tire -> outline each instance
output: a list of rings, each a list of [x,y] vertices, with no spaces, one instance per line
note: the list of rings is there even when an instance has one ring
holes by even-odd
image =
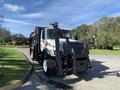
[[[53,76],[53,75],[56,75],[57,72],[56,72],[56,69],[54,63],[51,64],[50,59],[49,58],[44,58],[44,60],[43,60],[43,71],[46,76]],[[51,65],[53,65],[52,67]],[[50,64],[51,64],[51,65]],[[51,66],[51,67],[50,66]]]
[[[30,56],[33,61],[34,59],[33,50],[32,52],[31,50]]]

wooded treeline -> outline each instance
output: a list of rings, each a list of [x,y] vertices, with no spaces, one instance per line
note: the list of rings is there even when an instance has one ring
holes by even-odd
[[[120,45],[120,17],[104,17],[102,18],[91,25],[89,25],[83,24],[74,29],[74,31],[75,31],[77,35],[79,40],[86,42],[88,42],[88,43],[93,45],[95,47],[93,48],[106,49],[113,49],[113,46],[117,46]]]
[[[0,29],[0,45],[7,45],[5,44],[13,45],[17,45],[28,44],[28,40],[30,40],[24,36],[25,35],[19,34],[10,34],[12,33],[8,30],[4,28],[5,29],[1,28]]]

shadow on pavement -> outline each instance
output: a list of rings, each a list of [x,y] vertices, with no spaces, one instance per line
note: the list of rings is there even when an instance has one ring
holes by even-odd
[[[41,82],[35,74],[36,73],[32,73],[31,77],[30,77],[29,81],[28,81],[22,86],[15,89],[13,90],[56,90],[54,87],[46,83]]]
[[[62,78],[57,77],[59,76],[48,77],[48,79],[52,80],[51,79],[53,80],[67,84],[73,84],[82,80],[89,81],[93,79],[94,78],[104,78],[105,76],[114,75],[115,75],[116,71],[110,71],[112,72],[105,71],[109,69],[109,67],[108,67],[103,64],[105,62],[103,62],[96,60],[92,59],[91,61],[92,67],[93,65],[93,69],[94,70],[83,73],[80,73],[74,76],[77,76],[74,78],[68,78],[70,79]],[[44,79],[47,78],[46,76],[45,77],[42,71],[42,68],[37,68],[36,71],[40,76],[41,78],[41,75]]]
[[[75,78],[65,79],[61,78],[63,79],[61,81],[66,84],[73,84],[82,80],[89,81],[95,78],[102,78],[100,79],[105,78],[105,76],[109,76],[116,75],[116,72],[118,71],[109,71],[111,72],[107,71],[105,71],[109,69],[110,68],[106,66],[102,64],[104,63],[103,62],[95,60],[92,60],[91,63],[93,67],[93,70],[91,71],[86,72],[77,74],[78,75],[74,75],[77,76]]]

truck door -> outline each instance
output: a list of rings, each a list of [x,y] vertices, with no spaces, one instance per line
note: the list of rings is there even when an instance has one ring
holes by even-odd
[[[45,47],[45,42],[44,44],[45,40],[45,30],[42,30],[41,33],[41,40],[40,44],[41,52],[43,51]]]

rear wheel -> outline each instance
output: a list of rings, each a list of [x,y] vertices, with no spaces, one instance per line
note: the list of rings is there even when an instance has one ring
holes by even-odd
[[[56,74],[56,70],[54,61],[49,58],[44,58],[43,63],[43,71],[46,76],[52,76]]]

